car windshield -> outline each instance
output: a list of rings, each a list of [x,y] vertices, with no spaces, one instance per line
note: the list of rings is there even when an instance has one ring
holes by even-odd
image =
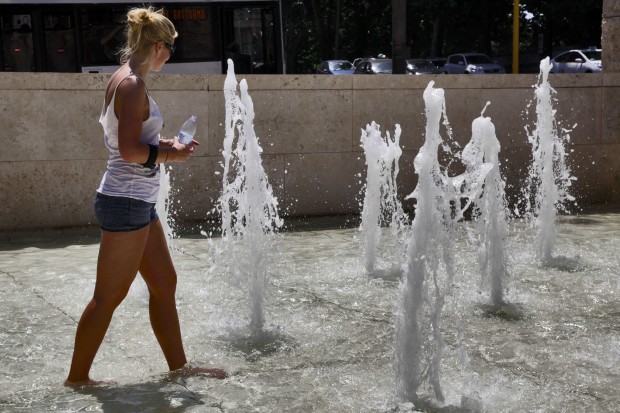
[[[354,70],[354,66],[349,62],[347,61],[339,61],[335,62],[329,62],[330,71],[331,70]]]
[[[436,68],[434,64],[432,62],[425,60],[411,60],[409,61],[408,62],[408,68],[411,70],[432,70]]]
[[[587,51],[582,51],[583,54],[590,60],[601,60],[601,51],[593,50],[589,50]]]
[[[372,66],[373,66],[374,71],[377,73],[392,73],[392,62],[390,61],[385,61],[383,62],[373,62]]]
[[[493,62],[488,56],[484,55],[480,54],[482,55],[473,55],[467,56],[467,59],[468,63],[473,64],[480,64],[493,63]]]

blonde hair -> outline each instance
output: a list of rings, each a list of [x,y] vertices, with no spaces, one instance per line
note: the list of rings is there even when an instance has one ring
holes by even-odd
[[[156,10],[152,7],[146,8],[135,8],[130,10],[127,14],[127,44],[120,52],[120,60],[121,64],[126,63],[132,55],[136,55],[146,61],[149,57],[150,52],[149,48],[154,44],[158,42],[164,42],[172,44],[178,35],[173,24],[168,18],[163,15],[163,9]]]

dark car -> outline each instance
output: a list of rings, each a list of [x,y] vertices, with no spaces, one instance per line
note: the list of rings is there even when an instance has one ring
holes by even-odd
[[[317,74],[331,74],[335,75],[352,74],[355,72],[355,68],[349,61],[345,60],[328,60],[320,63],[317,69]]]
[[[407,74],[413,74],[417,75],[426,74],[437,74],[441,73],[440,69],[436,66],[428,59],[407,59],[407,63],[406,70]]]
[[[356,65],[355,74],[392,74],[392,59],[373,59],[364,59]]]
[[[446,58],[436,57],[435,58],[431,58],[429,59],[435,66],[441,70],[447,59]]]

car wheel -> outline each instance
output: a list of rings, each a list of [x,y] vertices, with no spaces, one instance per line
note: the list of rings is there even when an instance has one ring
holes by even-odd
[[[592,71],[590,70],[586,70],[585,73],[592,73]]]

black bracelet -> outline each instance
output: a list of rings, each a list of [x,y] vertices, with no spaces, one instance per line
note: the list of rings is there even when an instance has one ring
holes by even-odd
[[[141,165],[145,167],[146,167],[151,169],[155,167],[156,161],[158,154],[158,146],[150,144],[148,144],[149,148],[149,154],[148,158],[146,162]]]

